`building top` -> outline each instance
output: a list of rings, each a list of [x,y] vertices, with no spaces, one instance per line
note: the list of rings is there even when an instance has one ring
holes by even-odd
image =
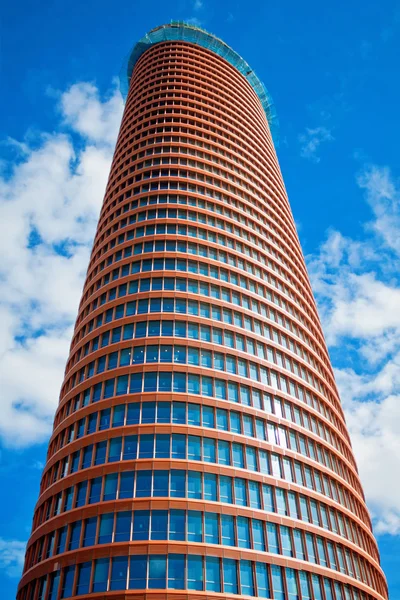
[[[182,21],[171,21],[171,23],[159,26],[151,30],[135,44],[125,61],[121,71],[120,82],[121,92],[126,99],[128,92],[131,78],[134,67],[141,55],[151,46],[164,41],[182,41],[189,42],[207,49],[222,57],[238,70],[247,80],[258,96],[264,109],[275,144],[277,144],[278,138],[279,125],[276,110],[269,92],[256,74],[242,57],[223,41],[214,35],[209,33],[203,29]]]

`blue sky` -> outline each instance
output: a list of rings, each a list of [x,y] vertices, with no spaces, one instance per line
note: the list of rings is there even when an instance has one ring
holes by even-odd
[[[400,599],[400,577],[397,558],[400,552],[400,447],[397,428],[400,421],[400,194],[398,148],[400,121],[398,116],[400,36],[400,3],[388,1],[293,2],[182,0],[173,2],[141,0],[108,2],[43,0],[39,4],[22,0],[3,6],[2,110],[0,116],[0,250],[6,258],[0,266],[0,338],[2,406],[0,417],[0,474],[3,492],[0,496],[0,587],[4,600],[14,598],[45,455],[95,225],[103,194],[123,104],[115,82],[129,48],[149,29],[172,19],[191,19],[225,40],[251,64],[274,98],[280,121],[279,159],[319,307],[380,548],[393,600]]]

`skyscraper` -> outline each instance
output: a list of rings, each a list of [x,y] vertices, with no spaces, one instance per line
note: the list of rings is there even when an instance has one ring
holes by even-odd
[[[274,147],[276,116],[268,93],[248,64],[221,40],[196,27],[178,22],[153,29],[134,47],[126,66],[127,100],[87,274],[29,540],[18,600],[57,600],[65,598],[205,598],[249,596],[282,600],[386,600],[388,593],[320,323]]]

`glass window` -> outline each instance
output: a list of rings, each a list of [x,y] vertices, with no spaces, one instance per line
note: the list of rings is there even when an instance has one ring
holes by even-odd
[[[288,593],[288,600],[298,600],[299,594],[295,570],[290,568],[286,568],[286,577]]]
[[[282,548],[282,554],[286,556],[292,557],[293,555],[293,551],[292,542],[290,534],[290,531],[288,527],[282,525],[281,524],[280,529]]]
[[[191,404],[188,404],[188,424],[194,426],[199,426],[200,424],[200,405],[193,404],[189,403]]]
[[[127,586],[128,557],[114,557],[112,560],[111,572],[110,583],[110,590],[125,590]]]
[[[188,563],[187,574],[187,588],[190,590],[202,591],[204,587],[203,584],[203,557],[195,555],[188,555],[187,559]]]
[[[246,517],[242,517],[238,516],[237,519],[237,530],[238,546],[242,548],[250,548],[250,538],[249,519]]]
[[[56,554],[59,554],[65,552],[66,541],[67,537],[67,533],[68,529],[66,525],[59,530],[59,535],[56,550]]]
[[[192,471],[188,471],[188,498],[196,498],[200,499],[202,496],[202,474],[198,472]]]
[[[269,553],[270,552],[279,554],[279,546],[277,528],[276,524],[271,522],[267,522],[268,544]]]
[[[147,556],[141,555],[133,555],[130,559],[130,568],[129,585],[129,589],[146,589],[147,571]]]
[[[241,593],[243,595],[254,596],[254,587],[253,580],[252,565],[250,561],[246,560],[240,560],[240,571]]]
[[[184,589],[185,587],[186,572],[185,565],[185,555],[181,554],[170,554],[168,557],[168,589]]]
[[[152,472],[149,470],[141,470],[136,472],[136,492],[135,497],[150,497],[151,495]]]
[[[117,491],[118,474],[114,473],[112,474],[106,475],[103,495],[103,501],[111,500],[116,499]]]
[[[210,438],[203,438],[203,460],[206,462],[215,463],[216,461],[216,457],[215,440]]]
[[[50,577],[50,584],[49,591],[48,600],[56,600],[58,595],[58,589],[60,578],[60,572],[58,571],[56,572],[51,574]],[[81,593],[78,588],[76,594],[77,592],[77,595]],[[79,579],[78,582],[79,584]]]
[[[185,541],[185,510],[171,509],[170,514],[169,535],[169,539],[172,540]]]
[[[77,487],[77,492],[75,504],[75,507],[79,507],[85,505],[86,503],[87,485],[87,481],[83,481],[85,482],[80,482]]]
[[[98,544],[103,544],[112,542],[112,535],[114,519],[114,513],[108,513],[101,515],[100,520],[99,535],[98,540]]]
[[[185,435],[179,434],[172,434],[172,459],[186,459],[186,439]]]
[[[76,595],[81,595],[89,593],[89,589],[92,563],[90,562],[86,562],[78,565],[78,577],[76,591]]]
[[[305,534],[306,538],[306,544],[308,557],[308,561],[313,563],[317,563],[316,558],[314,545],[313,540],[313,535],[308,533]]]
[[[232,454],[233,466],[241,468],[244,468],[243,445],[237,443],[233,443],[232,446]]]
[[[254,471],[257,471],[257,461],[256,452],[255,448],[250,447],[246,447],[246,457],[247,469]]]
[[[234,479],[235,495],[235,503],[242,506],[247,506],[246,489],[246,483],[244,479],[236,478]]]
[[[225,476],[219,476],[219,498],[220,502],[228,503],[232,504],[232,481],[231,477]]]
[[[151,540],[167,540],[168,516],[168,510],[152,510],[151,513]]]
[[[73,587],[75,571],[75,565],[64,568],[64,575],[62,587],[61,592],[61,598],[70,598],[73,594]]]
[[[186,473],[185,471],[177,470],[171,470],[171,474],[170,493],[171,497],[185,497]]]
[[[214,513],[209,513],[205,512],[204,515],[204,524],[205,540],[204,538],[205,543],[215,544],[219,544],[219,532],[218,515]]]
[[[131,436],[126,436],[124,439],[124,443],[123,460],[131,460],[136,459],[137,453],[137,435],[129,435]]]
[[[116,517],[116,522],[114,542],[130,541],[132,515],[131,511],[120,511],[122,512],[117,512]]]
[[[217,500],[217,479],[215,474],[208,473],[204,473],[204,500],[215,501]]]
[[[258,597],[266,598],[270,598],[269,583],[267,568],[267,564],[256,562],[256,575],[257,585]]]
[[[271,565],[271,572],[273,592],[273,596],[274,600],[285,600],[285,594],[283,585],[282,572],[281,567],[276,565]]]
[[[171,403],[169,402],[158,402],[157,405],[157,423],[170,423],[171,419]]]
[[[172,405],[172,422],[178,424],[186,424],[186,403],[182,402],[173,402]]]
[[[294,529],[293,532],[294,541],[296,554],[296,558],[303,560],[305,560],[305,554],[304,549],[303,536],[301,531],[297,529]]]
[[[170,452],[171,438],[169,434],[156,434],[156,439],[155,458],[170,458]]]
[[[264,526],[262,521],[256,519],[252,519],[252,526],[253,548],[256,550],[261,551],[265,551],[266,547],[265,548]]]
[[[149,568],[148,585],[149,589],[166,589],[166,556],[160,555],[149,555]]]
[[[193,542],[202,542],[203,540],[202,512],[197,511],[192,511],[188,510],[188,526],[187,537],[188,541]]]
[[[144,458],[153,458],[154,450],[154,434],[141,434],[140,437],[139,455],[139,459]]]
[[[237,565],[237,561],[232,559],[223,559],[223,573],[224,589],[224,593],[228,594],[238,594],[238,588]]]
[[[95,544],[96,538],[97,517],[91,517],[93,518],[86,519],[85,523],[83,541],[83,546],[91,546]]]
[[[149,540],[150,511],[146,510],[138,510],[133,512],[133,529],[132,540]]]
[[[311,598],[311,593],[309,584],[308,575],[305,571],[298,571],[299,578],[300,582],[300,586],[302,597],[302,599],[306,600],[310,600]]]
[[[219,558],[207,556],[205,559],[206,563],[206,591],[213,591],[219,593],[221,592],[220,566],[219,562]]]
[[[167,471],[155,470],[153,478],[153,496],[158,497],[167,497],[168,495],[169,474]]]
[[[250,505],[251,507],[260,509],[261,507],[261,502],[259,485],[257,482],[249,481],[248,480],[249,495]]]
[[[109,443],[109,449],[108,462],[116,462],[120,460],[121,459],[122,437],[118,437],[116,438],[112,438]]]
[[[71,550],[77,549],[79,546],[80,537],[81,529],[81,521],[77,521],[79,522],[72,523],[70,527],[70,538],[68,548],[69,552]]]
[[[221,541],[222,545],[235,546],[234,518],[230,515],[226,515],[222,514],[221,517]]]
[[[219,439],[218,444],[218,462],[219,464],[230,465],[231,461],[230,460],[230,447],[229,442],[224,441]]]

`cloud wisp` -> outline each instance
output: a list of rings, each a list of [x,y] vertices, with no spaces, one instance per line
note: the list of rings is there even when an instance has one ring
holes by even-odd
[[[58,96],[59,125],[56,133],[39,132],[34,140],[31,136],[21,144],[11,142],[13,153],[19,153],[13,166],[3,163],[3,172],[0,178],[0,249],[4,258],[0,266],[0,376],[2,392],[2,410],[0,416],[0,435],[5,445],[24,446],[45,440],[51,429],[51,422],[57,402],[74,321],[89,257],[91,244],[105,188],[123,106],[122,98],[115,87],[106,98],[100,98],[97,88],[87,83],[77,83]]]
[[[400,458],[400,439],[397,431],[400,420],[400,282],[399,278],[400,256],[400,188],[389,168],[372,165],[365,167],[357,178],[357,184],[363,191],[373,215],[371,221],[364,224],[364,234],[361,240],[345,237],[338,231],[331,231],[317,254],[307,257],[309,271],[319,307],[328,344],[331,348],[337,381],[346,415],[365,491],[378,533],[400,534],[400,480],[396,475]]]
[[[26,544],[26,542],[15,540],[6,540],[0,537],[0,568],[8,577],[13,578],[20,577],[23,568]]]
[[[313,128],[306,128],[306,132],[300,135],[299,136],[299,141],[301,145],[300,156],[316,163],[320,162],[320,157],[318,153],[321,145],[326,142],[333,141],[334,139],[330,130],[323,126]]]

